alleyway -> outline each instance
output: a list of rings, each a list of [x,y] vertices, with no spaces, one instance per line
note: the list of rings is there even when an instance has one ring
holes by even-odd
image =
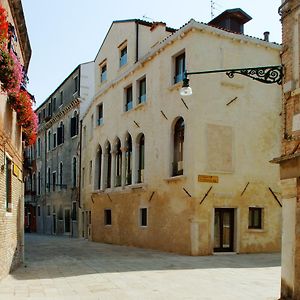
[[[32,299],[40,300],[49,299],[68,299],[72,300],[107,299],[111,300],[116,299],[192,299],[245,300],[249,299],[274,300],[279,298],[280,282],[280,254],[240,255],[219,255],[208,257],[190,257],[173,254],[135,248],[94,243],[79,239],[72,239],[65,237],[42,236],[30,233],[26,238],[26,266],[22,267],[0,282],[0,300],[17,299],[21,300]]]

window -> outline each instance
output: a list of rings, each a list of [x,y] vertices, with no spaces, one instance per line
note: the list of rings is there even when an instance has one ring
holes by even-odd
[[[93,136],[94,122],[94,116],[92,113],[90,121],[90,138],[91,140]]]
[[[138,142],[138,173],[137,182],[140,183],[144,182],[144,169],[145,151],[145,141],[144,134],[143,134],[139,137]]]
[[[138,104],[146,102],[146,78],[144,78],[139,81],[139,89]]]
[[[47,205],[47,216],[50,216],[51,214],[51,206],[49,205]]]
[[[104,212],[104,225],[112,225],[112,218],[111,209],[105,209]]]
[[[122,166],[122,158],[121,143],[119,138],[118,138],[115,145],[115,181],[115,187],[121,186]]]
[[[59,169],[59,184],[60,188],[62,188],[63,182],[63,164],[64,163],[60,162]]]
[[[102,125],[103,123],[103,103],[102,103],[98,105],[97,108],[98,119],[97,120],[97,125]]]
[[[77,76],[75,77],[74,78],[74,94],[78,92],[78,76]]]
[[[42,172],[38,171],[38,177],[37,182],[38,180],[37,185],[37,194],[40,195],[41,193],[41,173]]]
[[[76,187],[77,179],[77,161],[76,157],[73,157],[72,164],[72,187],[74,188]]]
[[[64,143],[64,125],[62,121],[61,120],[60,125],[57,129],[57,145],[60,145]]]
[[[55,131],[53,134],[53,148],[56,148],[57,144],[57,134]]]
[[[55,191],[56,189],[56,172],[53,172],[52,175],[52,190]]]
[[[145,227],[147,226],[147,208],[140,208],[140,226]]]
[[[39,112],[38,115],[38,123],[40,126],[41,122],[41,112]]]
[[[85,183],[85,168],[82,168],[82,189],[84,187]]]
[[[48,137],[47,142],[47,150],[50,151],[51,149],[51,131],[49,130],[47,134],[47,139]]]
[[[120,67],[121,67],[126,64],[127,64],[127,46],[126,46],[120,49]]]
[[[102,160],[102,149],[100,145],[99,145],[97,150],[95,166],[95,189],[101,189],[101,178]]]
[[[63,103],[64,97],[64,94],[62,90],[60,93],[60,107]]]
[[[51,174],[50,176],[51,172],[50,167],[48,167],[47,172],[47,191],[50,192],[50,178]]]
[[[107,80],[107,67],[106,63],[104,64],[100,67],[101,69],[101,82],[103,82]]]
[[[41,140],[39,137],[37,140],[37,157],[40,157],[41,153]]]
[[[72,215],[72,220],[75,221],[77,220],[77,204],[74,200],[72,203],[72,212],[71,217]]]
[[[105,188],[110,188],[111,186],[111,171],[112,159],[111,150],[111,146],[109,142],[107,142],[105,148],[105,166],[104,164],[105,170]]]
[[[40,206],[37,206],[37,216],[40,217],[41,213]]]
[[[125,111],[127,111],[131,110],[133,106],[132,95],[132,86],[130,86],[125,89]]]
[[[249,209],[249,219],[248,228],[251,229],[262,229],[262,220],[263,208],[251,207]]]
[[[92,160],[90,160],[89,165],[89,184],[93,183],[92,182]]]
[[[182,117],[180,117],[175,124],[174,129],[174,144],[173,165],[172,176],[183,175],[183,156],[184,136],[184,132],[185,126],[184,121]]]
[[[52,115],[52,104],[50,101],[48,104],[48,117],[51,117]]]
[[[37,174],[33,173],[33,177],[31,189],[34,193],[36,190],[36,175]]]
[[[52,107],[54,113],[56,110],[57,103],[56,102],[56,97],[53,98]]]
[[[132,139],[130,135],[131,134],[128,134],[125,141],[126,144],[125,149],[126,147],[125,156],[125,185],[130,185],[132,182]]]
[[[73,117],[71,119],[71,128],[70,133],[71,131],[71,137],[78,135],[79,116],[77,111],[75,110],[73,114]]]
[[[7,212],[11,212],[12,210],[12,162],[7,156],[5,159],[6,181],[6,210]]]
[[[175,70],[174,83],[177,83],[183,80],[184,76],[185,68],[185,53],[183,53],[175,57]]]

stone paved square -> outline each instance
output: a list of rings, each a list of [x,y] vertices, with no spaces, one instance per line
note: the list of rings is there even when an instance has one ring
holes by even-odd
[[[25,264],[0,282],[0,300],[18,299],[22,300],[31,299],[40,300],[44,299],[59,300],[130,299],[195,299],[254,300],[274,300],[279,298],[280,290],[280,254],[227,254],[221,255],[193,257],[123,246],[111,245],[91,242],[81,239],[74,239],[67,237],[46,236],[34,234],[26,234],[26,247]]]

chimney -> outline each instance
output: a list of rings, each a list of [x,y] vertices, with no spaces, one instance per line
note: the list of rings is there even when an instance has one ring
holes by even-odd
[[[236,33],[243,34],[244,32],[244,24],[251,20],[252,18],[240,8],[236,8],[234,9],[230,9],[226,10],[222,13],[213,19],[208,23],[208,25],[222,29]]]
[[[269,42],[269,38],[270,32],[267,31],[263,33],[264,35],[264,41]]]

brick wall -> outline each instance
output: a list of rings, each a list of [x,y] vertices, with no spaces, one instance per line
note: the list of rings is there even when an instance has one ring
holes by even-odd
[[[23,206],[24,206],[23,199],[23,183],[20,179],[22,178],[21,169],[22,163],[15,153],[12,152],[4,141],[0,139],[0,278],[5,276],[22,262],[23,258]],[[17,165],[20,172],[18,177],[12,173],[12,207],[11,212],[6,212],[6,181],[5,158],[5,153],[8,153],[12,159],[12,163]],[[1,138],[1,131],[0,136]]]

